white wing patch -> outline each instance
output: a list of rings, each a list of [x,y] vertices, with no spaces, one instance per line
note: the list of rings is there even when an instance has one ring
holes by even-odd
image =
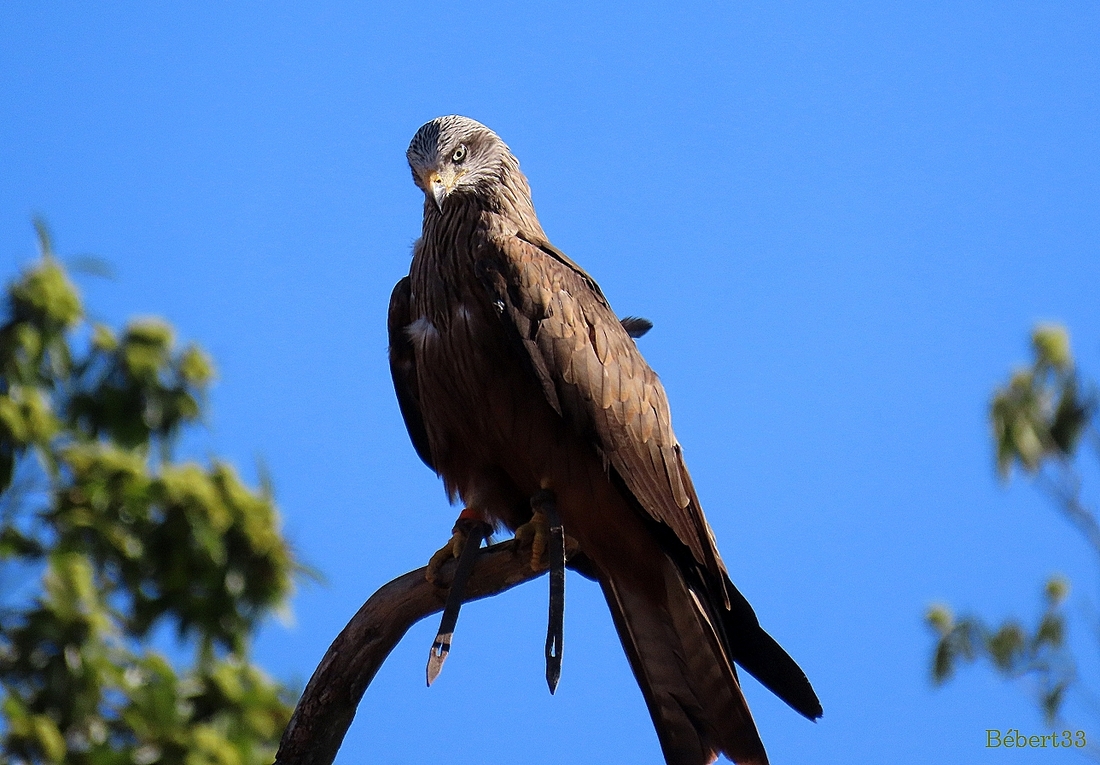
[[[417,351],[422,351],[424,347],[428,342],[438,339],[439,335],[438,329],[425,317],[422,316],[411,323],[405,328],[405,332],[413,344]]]

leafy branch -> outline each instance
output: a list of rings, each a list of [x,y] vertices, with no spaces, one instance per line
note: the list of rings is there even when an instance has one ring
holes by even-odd
[[[199,423],[214,369],[209,357],[194,343],[177,349],[172,327],[158,319],[133,320],[120,332],[87,322],[80,297],[54,252],[46,225],[37,221],[40,257],[6,289],[6,315],[0,327],[0,573],[18,572],[34,584],[27,596],[0,595],[0,760],[15,763],[238,765],[270,763],[277,739],[290,714],[290,692],[249,662],[250,637],[262,620],[285,603],[298,567],[281,535],[271,491],[247,487],[227,462],[175,461],[171,454],[181,432]],[[179,669],[147,643],[157,625],[167,625],[192,652],[190,664]]]
[[[1076,463],[1083,443],[1098,444],[1093,423],[1097,397],[1093,386],[1082,381],[1076,370],[1067,331],[1058,325],[1039,325],[1032,334],[1033,361],[1029,367],[1015,371],[1007,383],[996,390],[989,406],[998,475],[1007,482],[1016,466],[1050,498],[1053,504],[1079,531],[1094,552],[1100,558],[1100,519],[1082,497],[1082,482]],[[1036,683],[1039,706],[1048,722],[1057,720],[1068,690],[1079,681],[1075,659],[1066,641],[1067,625],[1064,604],[1069,592],[1069,582],[1058,575],[1050,578],[1044,588],[1045,610],[1033,628],[1024,627],[1019,619],[1009,618],[994,629],[978,616],[955,617],[948,605],[936,604],[927,611],[926,621],[937,637],[931,664],[931,677],[937,685],[952,679],[959,664],[988,659],[997,672],[1009,679],[1030,678]]]

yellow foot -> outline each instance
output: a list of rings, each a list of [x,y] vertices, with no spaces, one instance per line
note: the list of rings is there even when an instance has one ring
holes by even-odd
[[[550,528],[548,519],[542,511],[535,510],[530,521],[520,526],[515,530],[514,541],[517,551],[530,544],[531,552],[530,563],[532,571],[539,571],[545,567],[543,558],[550,536]]]
[[[431,556],[426,569],[425,577],[428,582],[434,583],[438,577],[441,569],[450,559],[459,557],[468,537],[466,530],[459,524],[454,527],[451,539],[440,549]]]
[[[435,582],[443,566],[453,558],[458,559],[461,555],[471,531],[481,527],[481,539],[488,538],[491,532],[491,527],[483,520],[481,515],[478,511],[468,508],[464,508],[456,521],[452,531],[452,536],[448,543],[431,556],[426,570],[425,577],[428,582]]]

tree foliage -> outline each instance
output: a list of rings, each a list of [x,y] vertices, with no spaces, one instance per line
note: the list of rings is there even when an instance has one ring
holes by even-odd
[[[181,432],[201,420],[205,393],[215,374],[211,361],[196,344],[177,349],[171,326],[157,319],[133,320],[119,333],[87,321],[78,292],[54,254],[44,225],[38,224],[41,257],[6,288],[6,319],[0,329],[0,760],[16,763],[242,765],[270,762],[290,712],[288,692],[249,661],[249,639],[261,621],[286,603],[296,566],[280,531],[270,489],[247,487],[227,462],[174,461],[172,452]],[[165,643],[176,661],[151,646]]]
[[[1017,467],[1047,494],[1061,513],[1075,525],[1100,559],[1100,523],[1094,510],[1084,498],[1078,463],[1087,444],[1100,454],[1100,444],[1094,424],[1097,398],[1092,386],[1082,381],[1076,369],[1066,329],[1055,325],[1039,325],[1032,334],[1032,365],[1014,372],[1007,383],[996,390],[989,407],[997,469],[1002,480],[1008,481]],[[1076,662],[1066,643],[1067,623],[1063,606],[1070,586],[1062,576],[1052,576],[1043,588],[1045,609],[1033,628],[1025,627],[1020,619],[1009,618],[993,629],[981,617],[971,616],[956,619],[948,605],[938,604],[930,607],[925,619],[937,636],[930,674],[938,685],[953,677],[959,663],[988,659],[997,671],[1008,678],[1027,677],[1035,681],[1040,706],[1048,722],[1057,719],[1068,689],[1077,681]]]

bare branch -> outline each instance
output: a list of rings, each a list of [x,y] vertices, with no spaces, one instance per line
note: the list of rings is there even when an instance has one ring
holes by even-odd
[[[370,597],[332,643],[306,687],[283,735],[275,761],[276,765],[331,765],[353,719],[360,700],[383,662],[412,625],[425,617],[442,611],[457,562],[452,560],[443,567],[435,585],[426,581],[424,567],[400,576],[382,587]],[[484,549],[479,556],[466,588],[466,602],[495,595],[545,573],[545,569],[532,571],[528,555],[516,555],[512,541],[508,540]]]
[[[1041,471],[1036,477],[1037,483],[1053,498],[1061,511],[1083,534],[1087,542],[1097,554],[1100,554],[1100,522],[1092,510],[1081,501],[1080,477],[1070,462],[1063,458],[1057,462],[1059,468],[1058,477],[1054,478]]]

